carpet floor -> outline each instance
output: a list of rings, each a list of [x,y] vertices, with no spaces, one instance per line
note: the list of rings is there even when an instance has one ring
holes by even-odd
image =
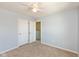
[[[0,56],[5,57],[77,57],[77,54],[76,54],[66,51],[52,47],[42,44],[39,42],[33,42],[35,43],[28,44],[21,46],[18,48],[11,51],[5,53],[1,55]]]

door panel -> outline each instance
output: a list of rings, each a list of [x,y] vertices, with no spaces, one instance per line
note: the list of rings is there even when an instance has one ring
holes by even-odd
[[[34,21],[30,21],[30,43],[36,41],[36,26]]]
[[[18,22],[18,45],[22,45],[28,43],[28,21],[27,20],[19,19]]]

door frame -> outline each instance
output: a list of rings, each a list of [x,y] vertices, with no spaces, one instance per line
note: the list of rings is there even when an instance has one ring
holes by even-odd
[[[40,43],[42,43],[42,25],[41,20],[36,20],[36,22],[40,22]]]

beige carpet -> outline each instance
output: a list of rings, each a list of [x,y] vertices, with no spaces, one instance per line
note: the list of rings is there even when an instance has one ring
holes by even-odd
[[[61,50],[56,48],[50,47],[46,45],[42,44],[38,42],[34,42],[34,43],[24,45],[18,48],[3,54],[1,56],[14,57],[76,57],[77,55],[73,53]]]

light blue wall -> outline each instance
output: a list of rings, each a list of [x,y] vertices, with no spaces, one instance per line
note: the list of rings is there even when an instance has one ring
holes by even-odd
[[[16,35],[18,35],[17,30],[17,20],[21,18],[21,19],[25,19],[30,18],[23,15],[18,14],[13,12],[11,12],[7,10],[0,9],[0,52],[3,51],[7,50],[8,49],[16,47],[17,45],[18,40],[18,36]]]
[[[42,42],[45,43],[46,43],[53,46],[53,45],[56,46],[65,48],[77,51],[79,51],[77,46],[78,46],[77,40],[78,42],[77,35],[78,31],[77,30],[77,24],[78,26],[77,22],[78,18],[77,15],[78,17],[77,13],[77,9],[70,9],[72,10],[67,10],[53,14],[46,17],[42,17],[41,20],[42,26],[41,24],[42,30],[41,34],[42,32],[41,36],[42,34]]]

